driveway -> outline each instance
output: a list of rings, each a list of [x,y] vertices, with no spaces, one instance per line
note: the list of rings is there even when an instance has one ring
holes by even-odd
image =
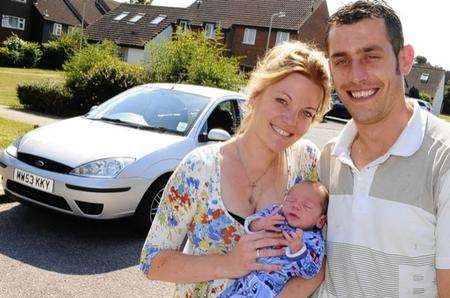
[[[144,239],[130,232],[129,223],[126,219],[102,222],[90,221],[66,216],[45,210],[39,210],[27,207],[14,202],[8,202],[5,197],[0,195],[0,297],[171,297],[174,284],[147,281],[137,269],[139,255]],[[313,128],[306,136],[321,147],[331,138],[337,135],[342,128],[342,124],[330,121]]]

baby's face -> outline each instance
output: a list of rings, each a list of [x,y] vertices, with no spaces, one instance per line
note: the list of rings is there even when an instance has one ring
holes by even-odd
[[[323,191],[317,184],[305,183],[300,183],[290,189],[284,201],[282,208],[283,214],[290,226],[304,229],[308,229],[316,227],[318,228],[322,228],[325,222],[325,216],[323,211],[324,195]]]

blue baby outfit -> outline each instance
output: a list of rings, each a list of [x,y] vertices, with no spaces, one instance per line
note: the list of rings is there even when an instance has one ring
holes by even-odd
[[[275,264],[282,265],[281,270],[272,272],[260,271],[254,271],[245,276],[235,280],[229,287],[222,292],[219,298],[238,297],[274,297],[280,293],[283,287],[291,277],[301,277],[305,279],[312,278],[320,271],[324,256],[324,240],[320,229],[305,230],[303,236],[304,247],[295,254],[291,254],[287,246],[284,255],[277,257],[269,257],[259,258],[257,262],[268,264]],[[250,222],[256,219],[269,216],[275,209],[279,209],[278,213],[282,215],[281,209],[279,205],[274,205],[246,218],[245,225],[247,233],[251,233],[248,228]],[[295,228],[291,227],[285,220],[283,224],[277,225],[280,229],[291,234],[295,233]]]

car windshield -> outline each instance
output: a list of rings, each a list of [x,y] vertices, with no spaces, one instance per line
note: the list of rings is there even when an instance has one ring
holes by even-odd
[[[85,115],[89,119],[98,120],[142,129],[155,130],[183,135],[186,135],[201,112],[206,106],[210,99],[206,97],[184,92],[167,89],[142,87],[138,87],[122,93],[114,97]]]

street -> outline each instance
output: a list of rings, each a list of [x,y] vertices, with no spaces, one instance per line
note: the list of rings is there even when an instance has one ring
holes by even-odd
[[[131,232],[129,221],[125,219],[105,222],[84,220],[41,209],[32,208],[8,201],[4,195],[0,195],[0,297],[171,297],[174,284],[147,281],[137,268],[138,260],[144,239]],[[306,137],[321,147],[331,138],[336,136],[344,124],[328,121],[313,128]],[[4,193],[0,186],[0,194]]]

